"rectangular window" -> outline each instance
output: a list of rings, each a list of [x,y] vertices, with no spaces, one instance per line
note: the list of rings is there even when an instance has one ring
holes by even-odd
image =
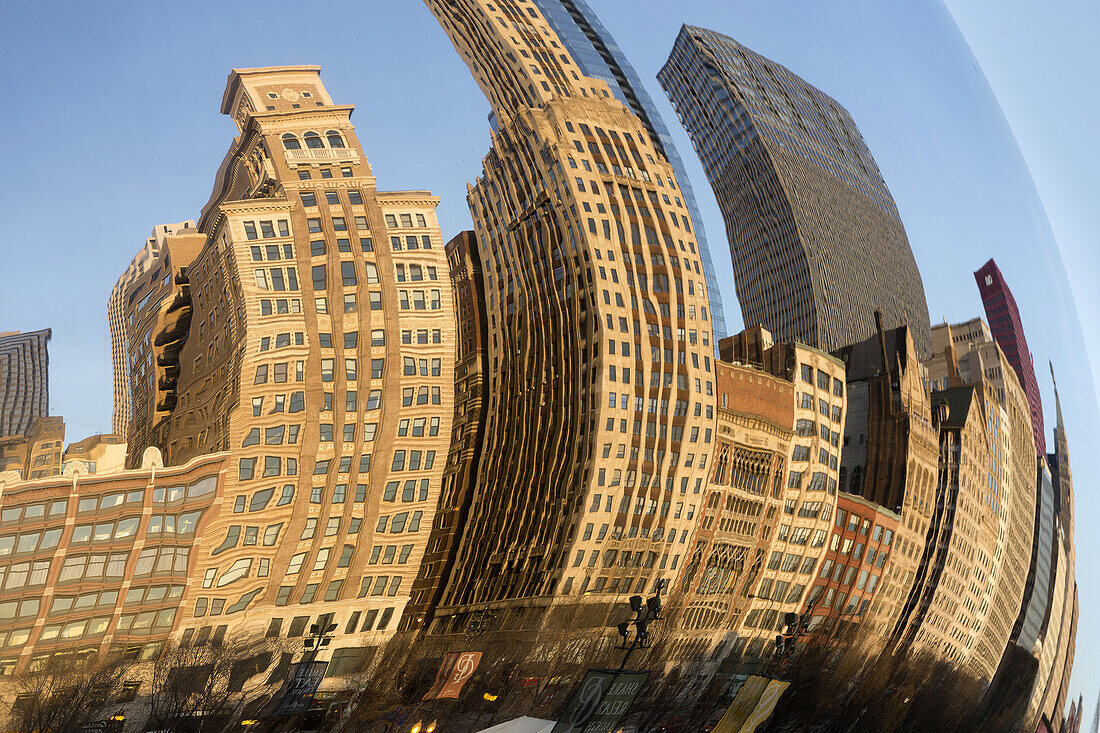
[[[344,287],[349,287],[357,285],[357,280],[354,262],[350,261],[341,261],[341,271],[342,283]]]

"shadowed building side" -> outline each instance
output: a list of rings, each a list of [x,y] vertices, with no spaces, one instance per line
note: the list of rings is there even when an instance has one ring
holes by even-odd
[[[400,629],[425,629],[430,627],[435,616],[435,611],[455,564],[459,544],[465,531],[476,489],[476,479],[483,449],[486,417],[486,377],[488,373],[487,324],[484,275],[473,231],[463,231],[446,244],[457,325],[455,360],[455,409],[450,448],[447,454],[439,503],[424,556],[412,590],[412,599],[401,621]]]

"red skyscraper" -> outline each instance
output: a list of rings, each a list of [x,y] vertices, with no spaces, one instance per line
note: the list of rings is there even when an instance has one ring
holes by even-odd
[[[994,260],[990,260],[974,273],[980,292],[991,332],[1013,367],[1025,392],[1030,408],[1035,444],[1040,455],[1046,453],[1045,438],[1041,400],[1033,365],[1016,302]]]

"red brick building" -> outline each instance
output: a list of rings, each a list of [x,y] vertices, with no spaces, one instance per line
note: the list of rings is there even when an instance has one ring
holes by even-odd
[[[806,610],[811,612],[811,630],[819,628],[824,624],[830,628],[838,621],[845,623],[859,623],[867,612],[883,577],[888,571],[899,515],[856,495],[842,492],[838,495],[837,508],[826,554],[818,570],[812,591],[807,598]]]

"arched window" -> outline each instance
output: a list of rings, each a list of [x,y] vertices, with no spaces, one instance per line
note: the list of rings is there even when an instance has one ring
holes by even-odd
[[[297,150],[301,149],[301,145],[297,137],[291,133],[287,133],[282,136],[282,140],[285,150]]]
[[[318,149],[325,147],[320,137],[317,133],[311,131],[305,133],[303,137],[307,148]]]
[[[345,145],[341,135],[337,130],[330,130],[325,134],[330,148],[344,148]]]

